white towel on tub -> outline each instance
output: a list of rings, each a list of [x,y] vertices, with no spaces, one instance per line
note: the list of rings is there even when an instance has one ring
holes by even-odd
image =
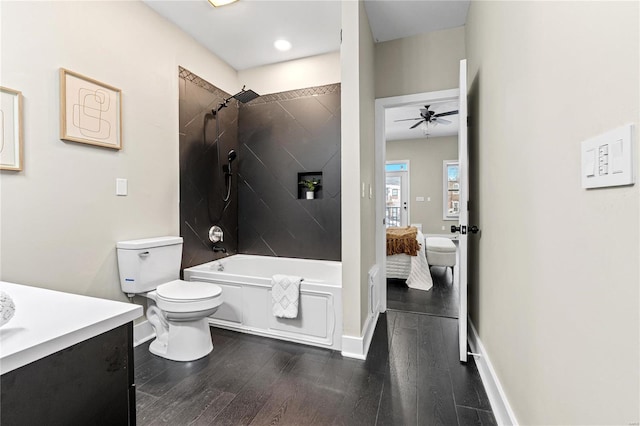
[[[277,274],[272,277],[272,297],[273,307],[272,311],[274,316],[281,318],[297,318],[300,294],[300,284],[303,278],[301,277]]]

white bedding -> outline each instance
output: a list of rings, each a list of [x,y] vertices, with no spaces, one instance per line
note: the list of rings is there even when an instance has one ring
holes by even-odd
[[[408,287],[427,291],[432,288],[433,283],[426,257],[425,242],[424,235],[418,230],[417,239],[420,244],[420,249],[417,256],[412,256],[405,254],[399,254],[387,256],[386,266],[387,278],[392,278],[405,279]]]

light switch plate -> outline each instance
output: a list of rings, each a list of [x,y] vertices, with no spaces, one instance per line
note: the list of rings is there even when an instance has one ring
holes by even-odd
[[[127,179],[121,178],[117,178],[116,181],[116,195],[119,196],[126,196],[128,193],[128,184]]]
[[[588,189],[593,188],[631,185],[635,183],[634,158],[634,127],[631,123],[581,142],[581,175],[582,187]]]

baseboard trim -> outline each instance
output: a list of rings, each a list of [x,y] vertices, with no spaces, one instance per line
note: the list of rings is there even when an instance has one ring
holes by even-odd
[[[368,316],[365,323],[363,336],[357,337],[342,335],[342,356],[355,359],[366,360],[367,355],[379,315],[380,313],[376,312]]]
[[[505,394],[504,390],[497,376],[486,351],[480,339],[476,329],[470,319],[468,319],[468,335],[469,345],[472,352],[481,355],[474,358],[482,381],[490,402],[496,421],[498,425],[512,426],[517,426],[518,422]]]
[[[144,321],[134,325],[134,330],[133,343],[134,347],[135,347],[152,339],[155,337],[155,333],[151,325],[148,320]]]

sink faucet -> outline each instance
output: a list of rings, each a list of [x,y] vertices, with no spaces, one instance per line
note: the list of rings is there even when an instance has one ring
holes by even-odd
[[[213,250],[214,253],[221,252],[226,254],[227,252],[226,248],[222,247],[215,247],[214,245]]]

